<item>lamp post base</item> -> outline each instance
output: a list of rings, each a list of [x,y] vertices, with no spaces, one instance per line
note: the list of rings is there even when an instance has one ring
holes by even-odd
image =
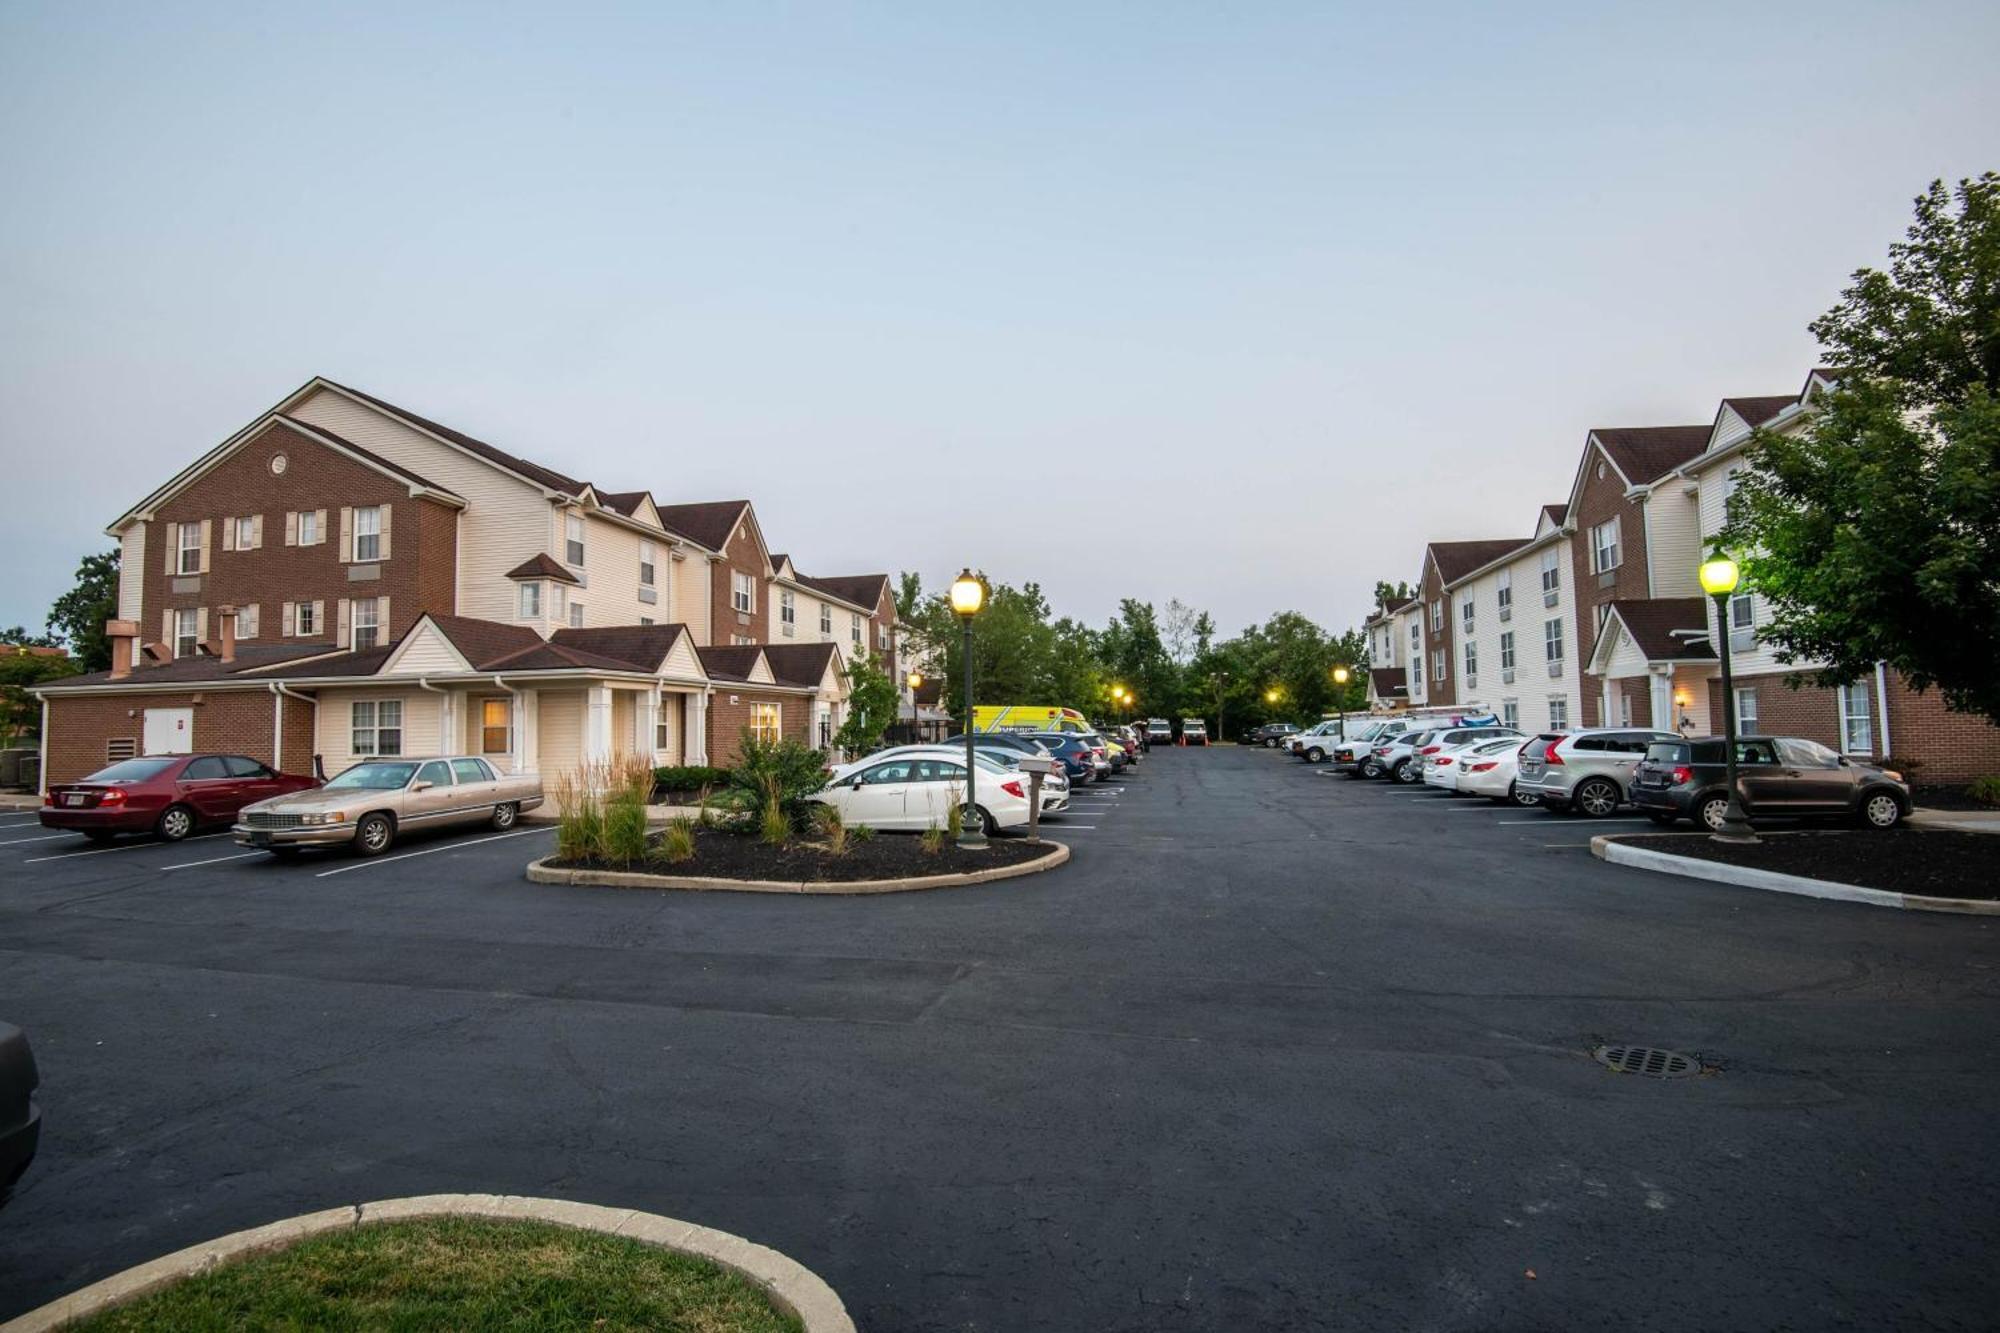
[[[1710,835],[1712,840],[1735,844],[1755,844],[1761,842],[1743,809],[1732,799],[1726,807],[1721,825]]]
[[[990,846],[989,841],[983,833],[967,832],[960,835],[955,844],[958,849],[968,851],[980,851],[987,850]]]

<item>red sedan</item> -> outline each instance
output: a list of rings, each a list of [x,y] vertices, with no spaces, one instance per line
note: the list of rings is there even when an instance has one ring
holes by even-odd
[[[123,832],[152,832],[169,842],[185,838],[202,825],[229,825],[244,806],[256,801],[321,786],[317,778],[277,772],[261,762],[241,755],[206,754],[141,757],[117,762],[75,783],[52,784],[40,813],[40,824],[51,829],[80,831],[93,840],[107,841]]]

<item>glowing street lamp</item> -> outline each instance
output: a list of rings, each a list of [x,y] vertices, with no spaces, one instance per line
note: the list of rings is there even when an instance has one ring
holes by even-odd
[[[964,678],[966,810],[957,845],[965,850],[983,850],[988,846],[982,823],[978,820],[975,790],[976,774],[972,653],[973,643],[973,621],[983,608],[986,590],[983,582],[966,567],[951,585],[949,599],[952,610],[959,618],[963,627],[962,656]]]
[[[1718,554],[1701,564],[1698,577],[1702,588],[1715,602],[1716,614],[1715,648],[1721,663],[1721,684],[1724,696],[1726,801],[1722,824],[1710,835],[1716,840],[1738,843],[1750,843],[1759,841],[1741,804],[1738,791],[1737,754],[1738,728],[1728,632],[1728,602],[1739,586],[1740,572],[1737,562]]]
[[[1336,665],[1332,672],[1332,678],[1340,690],[1339,710],[1337,714],[1337,728],[1338,740],[1344,743],[1345,738],[1344,725],[1344,699],[1345,687],[1351,679],[1351,671],[1346,665]]]
[[[924,680],[920,671],[913,669],[906,675],[906,683],[910,691],[912,710],[912,741],[921,741],[919,708],[917,700],[917,692]]]

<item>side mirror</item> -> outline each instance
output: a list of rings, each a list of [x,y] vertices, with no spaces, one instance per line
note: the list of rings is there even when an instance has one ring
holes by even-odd
[[[865,774],[857,774],[849,780],[847,785],[854,789],[858,789],[865,784]]]
[[[1837,758],[1837,764],[1841,767],[1850,767],[1850,759],[1845,755],[1839,755]]]

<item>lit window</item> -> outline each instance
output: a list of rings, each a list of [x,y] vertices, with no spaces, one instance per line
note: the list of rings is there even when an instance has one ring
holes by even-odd
[[[525,619],[535,619],[541,617],[542,589],[540,582],[522,582],[519,591],[519,617]]]
[[[354,544],[353,559],[357,562],[375,561],[380,558],[382,510],[380,506],[363,506],[353,510],[354,534]]]
[[[511,754],[511,731],[512,705],[510,699],[487,699],[482,702],[481,708],[482,754]]]
[[[580,567],[585,564],[584,521],[580,514],[570,513],[565,515],[565,560],[570,565]]]
[[[355,701],[351,706],[351,752],[357,756],[393,756],[402,754],[402,702],[397,700]]]
[[[750,705],[748,728],[753,738],[762,743],[774,744],[780,739],[780,705],[769,703],[754,703]]]
[[[352,648],[357,651],[373,648],[378,644],[380,636],[379,607],[375,598],[356,600],[352,605]]]

